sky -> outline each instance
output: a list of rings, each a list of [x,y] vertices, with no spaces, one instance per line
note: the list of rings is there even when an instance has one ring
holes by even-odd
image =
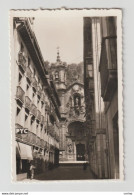
[[[49,12],[49,16],[45,15],[45,17],[35,17],[33,28],[35,34],[42,53],[44,60],[44,61],[48,61],[52,63],[56,62],[57,54],[57,47],[59,47],[61,61],[66,62],[67,62],[67,64],[75,63],[77,64],[83,61],[83,19],[84,15],[74,15],[73,17],[68,14],[50,14]],[[98,74],[99,58],[97,61],[96,57],[98,58],[97,53],[101,54],[100,53],[100,42],[99,38],[97,43],[95,43],[95,37],[94,39],[95,32],[95,28],[93,24],[92,28],[93,36],[93,58],[94,70],[95,92],[96,109],[97,113],[100,109],[103,111],[104,107],[102,100],[101,98],[100,100],[100,90],[98,92],[98,85],[100,89],[100,79],[98,76],[99,72]],[[100,37],[100,32],[99,27],[98,25],[97,30],[98,38]],[[99,92],[99,97],[98,95]]]
[[[38,18],[40,17],[35,17],[34,24],[33,28],[41,50],[42,54],[44,58],[44,61],[54,62],[56,61],[57,53],[57,47],[59,47],[60,54],[61,60],[68,63],[69,64],[74,63],[78,63],[83,61],[83,17],[56,17],[52,17],[48,16],[50,17],[46,17]]]

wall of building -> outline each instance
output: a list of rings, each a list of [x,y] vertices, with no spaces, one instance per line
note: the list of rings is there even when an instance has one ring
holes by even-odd
[[[20,35],[17,29],[18,25],[16,22],[16,26],[14,30],[14,84],[15,92],[14,90],[15,111],[16,119],[15,117],[16,139],[18,145],[22,145],[18,143],[23,143],[24,148],[26,144],[25,152],[28,153],[26,149],[29,147],[29,151],[32,153],[32,157],[28,157],[28,154],[24,159],[21,155],[23,147],[19,149],[20,155],[21,156],[17,156],[17,162],[19,170],[17,174],[27,171],[27,166],[30,159],[36,168],[35,171],[37,174],[48,169],[49,163],[57,164],[58,162],[57,158],[59,158],[54,155],[58,154],[57,150],[59,150],[59,118],[56,113],[55,108],[50,97],[51,97],[49,93],[46,89],[46,84],[44,83],[40,74],[36,68],[34,61],[30,55],[26,45]],[[28,131],[26,135],[20,133],[18,128],[27,129]],[[55,121],[53,124],[50,119],[50,115],[54,116]],[[24,164],[24,170],[22,170],[22,164]]]

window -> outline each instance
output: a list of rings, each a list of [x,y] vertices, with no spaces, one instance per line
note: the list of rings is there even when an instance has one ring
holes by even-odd
[[[29,111],[26,107],[25,109],[25,121],[27,121],[29,113]]]
[[[39,121],[37,119],[36,121],[36,126],[37,130],[39,126]]]
[[[31,118],[31,126],[35,120],[35,117],[33,115]]]
[[[43,127],[42,123],[41,126],[41,132],[43,128]]]
[[[19,83],[20,83],[22,79],[22,75],[19,71],[19,78],[18,79]]]
[[[21,108],[17,107],[16,116],[18,116],[21,110]]]
[[[30,66],[31,60],[29,56],[28,59],[28,66]]]
[[[43,100],[42,102],[41,100],[41,108],[43,108],[44,104]]]
[[[29,88],[29,84],[27,84],[26,88],[27,92]]]
[[[36,90],[33,86],[33,99],[36,93]]]
[[[37,105],[40,101],[40,97],[41,96],[37,95]]]
[[[25,121],[27,121],[28,117],[27,113],[26,115],[25,113]]]

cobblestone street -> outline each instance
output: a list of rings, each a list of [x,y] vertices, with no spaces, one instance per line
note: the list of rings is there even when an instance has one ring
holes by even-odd
[[[83,170],[83,166],[60,166],[52,170],[48,170],[46,173],[35,176],[35,180],[34,178],[33,181],[38,180],[43,180],[41,181],[46,180],[76,180],[83,179],[81,180],[86,179],[95,179],[95,177],[91,171],[89,167],[85,170]],[[25,181],[29,181],[29,179],[25,179]]]

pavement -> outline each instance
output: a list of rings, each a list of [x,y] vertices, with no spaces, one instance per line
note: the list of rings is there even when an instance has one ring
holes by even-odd
[[[34,176],[36,177],[32,180],[28,179],[22,180],[25,181],[31,181],[35,182],[36,181],[53,180],[83,180],[96,179],[94,175],[90,169],[89,165],[86,170],[83,170],[83,166],[78,166],[78,165],[76,166],[60,166],[51,170],[45,171],[47,172]]]

